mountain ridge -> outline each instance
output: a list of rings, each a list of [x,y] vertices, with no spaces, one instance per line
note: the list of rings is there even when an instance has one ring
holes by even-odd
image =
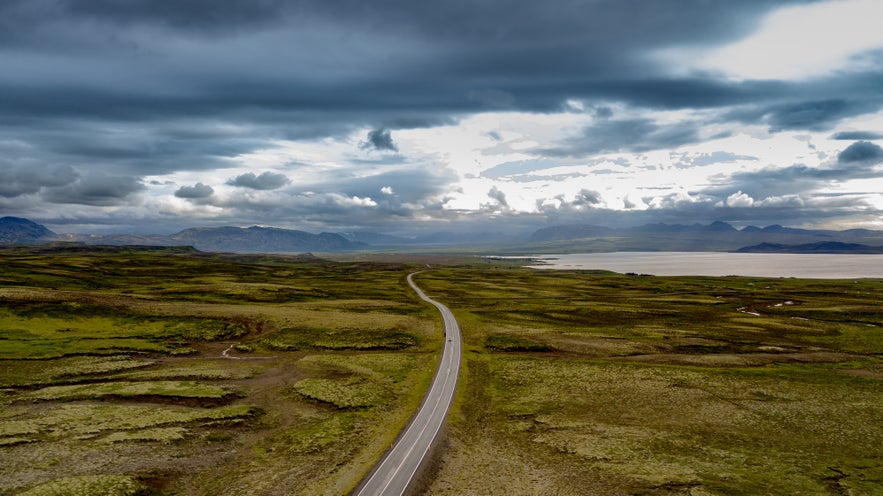
[[[55,233],[48,229],[44,226],[24,218],[5,216],[0,219],[0,243],[8,244],[13,243],[33,243],[43,239],[55,236]]]
[[[367,250],[418,250],[478,249],[503,253],[542,253],[634,251],[716,251],[765,250],[769,252],[795,250],[799,252],[870,253],[883,243],[883,232],[866,229],[851,229],[840,231],[786,227],[776,224],[764,227],[750,226],[738,229],[726,222],[718,221],[708,224],[673,224],[655,223],[632,227],[611,227],[589,224],[570,224],[544,227],[524,236],[502,233],[433,232],[409,238],[365,231],[341,233],[324,232],[315,234],[299,230],[262,226],[240,227],[193,227],[168,235],[114,234],[57,234],[37,223],[19,217],[3,217],[0,221],[0,244],[64,242],[91,245],[133,246],[191,246],[202,251],[253,253],[345,252]],[[841,243],[837,245],[809,246],[820,243]]]
[[[822,242],[793,245],[773,243],[764,243],[740,248],[734,251],[738,253],[804,253],[809,254],[813,253],[824,254],[851,253],[849,254],[883,254],[883,246],[872,246],[864,244],[854,243],[847,243],[832,241],[820,241]]]

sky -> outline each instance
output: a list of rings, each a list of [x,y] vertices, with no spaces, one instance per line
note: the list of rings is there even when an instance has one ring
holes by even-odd
[[[558,224],[639,225],[654,222],[690,224],[725,220],[736,226],[781,224],[794,227],[883,229],[883,3],[879,0],[790,1],[752,0],[371,0],[3,0],[0,4],[0,215],[27,217],[60,232],[169,234],[188,227],[261,225],[317,232],[367,231],[399,235],[435,232],[520,233]]]

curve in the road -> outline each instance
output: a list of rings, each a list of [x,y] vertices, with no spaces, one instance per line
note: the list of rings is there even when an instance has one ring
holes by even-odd
[[[442,356],[433,381],[416,415],[369,477],[354,494],[358,496],[402,496],[409,487],[443,426],[454,397],[461,360],[461,339],[459,326],[451,311],[444,305],[428,297],[414,282],[412,277],[419,272],[407,275],[407,281],[420,298],[435,306],[442,314],[445,331],[445,341]]]

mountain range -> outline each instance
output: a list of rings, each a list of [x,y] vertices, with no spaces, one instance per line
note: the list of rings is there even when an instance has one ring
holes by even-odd
[[[16,243],[23,244],[57,242],[79,243],[89,245],[115,245],[170,246],[191,246],[201,251],[246,252],[261,253],[308,252],[312,251],[327,252],[352,251],[367,248],[365,243],[349,240],[339,234],[331,233],[314,234],[303,231],[254,226],[248,228],[230,227],[186,229],[171,235],[133,235],[57,234],[34,222],[16,217],[3,217],[0,221],[0,243]]]
[[[465,233],[441,232],[410,238],[367,232],[315,234],[303,231],[268,227],[203,227],[186,229],[172,235],[147,235],[125,234],[106,235],[86,234],[57,234],[41,225],[26,219],[4,216],[0,221],[0,244],[20,244],[62,242],[97,245],[191,246],[199,250],[247,253],[338,252],[369,250],[433,250],[468,249],[507,253],[545,253],[635,251],[722,251],[820,253],[883,253],[883,231],[853,229],[840,231],[791,228],[777,225],[763,227],[749,226],[739,229],[720,221],[709,224],[648,224],[636,227],[618,228],[590,225],[561,225],[544,228],[522,237],[498,233],[469,234]]]

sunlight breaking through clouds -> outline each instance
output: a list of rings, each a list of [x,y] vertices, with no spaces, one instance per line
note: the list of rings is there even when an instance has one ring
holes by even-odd
[[[686,49],[698,52],[696,59],[683,58],[683,54],[675,55],[680,49],[666,54],[667,59],[677,64],[676,59],[685,60],[692,69],[718,71],[737,79],[801,79],[828,75],[837,71],[850,71],[874,68],[883,56],[883,30],[880,26],[880,20],[883,16],[883,3],[877,0],[835,0],[819,3],[782,7],[765,18],[754,33],[734,43],[711,49]]]

